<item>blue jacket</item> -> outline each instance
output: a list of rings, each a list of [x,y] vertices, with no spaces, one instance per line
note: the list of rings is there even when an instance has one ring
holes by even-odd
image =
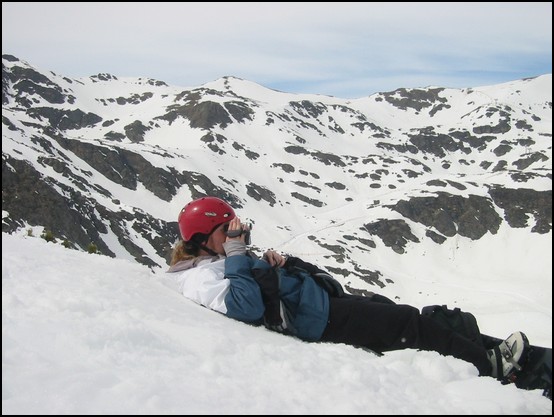
[[[207,258],[182,267],[176,266],[174,275],[179,285],[179,291],[188,298],[200,304],[224,314],[229,317],[248,323],[262,324],[265,307],[260,288],[253,275],[252,269],[271,269],[270,264],[260,259],[254,259],[246,255],[234,255],[223,258]],[[287,332],[307,341],[316,341],[320,339],[327,324],[329,313],[329,297],[326,291],[317,284],[308,273],[290,273],[279,267],[279,294],[281,301],[283,319]]]

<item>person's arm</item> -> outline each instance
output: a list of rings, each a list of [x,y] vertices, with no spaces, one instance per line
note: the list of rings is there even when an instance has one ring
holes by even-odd
[[[183,272],[180,278],[180,292],[186,297],[206,307],[227,315],[227,308],[225,304],[225,297],[229,290],[230,282],[224,279],[224,259],[214,262],[202,264]]]
[[[225,277],[230,283],[229,290],[225,297],[225,304],[228,310],[226,314],[230,317],[240,320],[250,322],[261,322],[265,309],[260,288],[252,274],[252,264],[255,261],[246,254],[246,250],[245,237],[243,233],[236,235],[229,234],[238,230],[248,230],[247,226],[243,225],[238,217],[236,217],[230,221],[226,240],[223,244],[223,248],[226,254],[225,263]]]
[[[258,322],[263,315],[264,308],[258,285],[247,271],[247,267],[249,259],[245,256],[240,256],[230,263],[229,275],[227,277],[227,261],[232,258],[197,266],[184,272],[180,290],[184,296],[206,307],[224,314],[229,317],[248,322]],[[245,261],[237,263],[238,258],[245,258]]]
[[[228,256],[225,260],[225,277],[230,283],[230,287],[229,291],[225,297],[225,303],[228,310],[227,315],[240,320],[252,322],[262,319],[265,309],[259,285],[255,280],[252,274],[252,259],[245,255]]]

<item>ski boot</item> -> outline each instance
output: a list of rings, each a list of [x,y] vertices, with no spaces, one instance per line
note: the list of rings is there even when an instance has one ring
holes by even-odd
[[[487,351],[488,356],[492,366],[492,376],[505,384],[515,381],[516,372],[521,371],[526,361],[529,350],[529,342],[525,334],[521,332],[514,332],[509,337],[493,348]]]

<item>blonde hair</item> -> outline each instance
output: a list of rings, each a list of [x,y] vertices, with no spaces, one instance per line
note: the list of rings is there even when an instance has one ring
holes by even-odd
[[[173,249],[171,257],[170,266],[175,264],[180,261],[189,260],[198,257],[198,248],[191,244],[182,240],[180,240]]]

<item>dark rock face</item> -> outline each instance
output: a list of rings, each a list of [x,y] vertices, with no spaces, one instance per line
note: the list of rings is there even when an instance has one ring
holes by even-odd
[[[128,138],[133,142],[138,143],[144,141],[144,135],[150,128],[143,125],[140,120],[135,120],[134,122],[124,127],[125,133]]]
[[[174,121],[179,117],[183,117],[189,120],[191,127],[203,129],[210,129],[216,126],[224,128],[233,123],[231,115],[239,122],[250,118],[252,111],[246,107],[241,103],[225,103],[225,105],[210,101],[206,101],[198,103],[194,100],[182,105],[174,105],[169,107],[165,115],[157,117],[157,119],[166,120],[170,122]]]
[[[511,227],[529,227],[531,220],[535,220],[530,232],[543,234],[551,232],[552,222],[552,191],[546,191],[542,192],[528,189],[515,189],[498,188],[490,190],[491,198],[472,195],[466,197],[440,192],[434,197],[414,197],[408,200],[402,200],[389,207],[401,214],[406,218],[429,227],[425,234],[438,244],[443,243],[447,237],[458,235],[475,240],[479,239],[487,233],[496,234],[502,222],[502,216],[498,213],[504,211],[504,218]],[[403,253],[408,241],[418,242],[419,241],[411,231],[409,225],[404,220],[382,220],[365,225],[365,229],[371,234],[379,236],[386,246],[390,247],[398,253]]]
[[[474,240],[479,239],[487,232],[494,234],[498,231],[501,221],[500,217],[493,206],[492,201],[484,197],[472,195],[465,197],[439,192],[436,197],[413,197],[409,201],[401,200],[391,208],[411,220],[431,227],[444,236],[451,237],[457,234]]]
[[[432,115],[441,109],[450,107],[449,105],[445,105],[447,99],[440,96],[440,93],[445,90],[441,88],[429,89],[407,89],[401,88],[389,93],[382,93],[386,101],[399,109],[406,110],[409,108],[415,109],[417,111],[433,106],[435,106],[431,111]]]
[[[403,220],[387,220],[383,219],[372,223],[365,224],[364,226],[368,233],[372,235],[376,235],[381,238],[384,244],[396,252],[400,254],[404,253],[407,242],[410,241],[418,243],[419,239],[412,233],[408,224]]]
[[[52,128],[57,128],[61,130],[74,130],[93,126],[102,121],[101,117],[92,113],[85,113],[79,109],[70,111],[46,107],[41,107],[37,108],[32,108],[27,110],[27,114],[33,118],[44,119],[48,120],[49,123]]]
[[[42,225],[53,232],[55,236],[64,237],[84,249],[92,242],[96,243],[101,252],[111,256],[115,256],[99,237],[99,233],[107,233],[106,225],[94,214],[95,202],[85,197],[80,192],[56,182],[50,178],[44,178],[30,164],[7,157],[3,159],[2,172],[3,207],[8,213],[16,213],[18,216],[12,216],[3,222],[2,232],[10,232],[25,225],[22,220],[15,220],[19,218],[32,225]],[[65,198],[56,188],[61,188],[69,198]],[[35,186],[40,183],[40,187]]]
[[[538,191],[530,189],[508,189],[498,187],[490,190],[490,194],[495,204],[504,210],[504,217],[510,226],[515,228],[526,227],[534,220],[534,224],[531,230],[534,233],[546,234],[550,232],[552,228],[552,190],[544,191]]]
[[[26,97],[36,95],[44,99],[49,103],[54,104],[61,104],[66,101],[66,97],[59,86],[49,80],[47,77],[31,68],[16,66],[12,67],[12,71],[8,71],[3,63],[2,78],[3,90],[7,93],[3,95],[3,104],[7,104],[9,101],[6,88],[9,84],[13,84],[13,90],[17,92],[14,97],[17,102],[21,105],[28,108],[32,106],[32,101]]]
[[[277,203],[276,198],[274,193],[266,188],[262,186],[252,183],[246,184],[247,194],[251,197],[258,201],[264,201],[268,203],[271,208]]]

